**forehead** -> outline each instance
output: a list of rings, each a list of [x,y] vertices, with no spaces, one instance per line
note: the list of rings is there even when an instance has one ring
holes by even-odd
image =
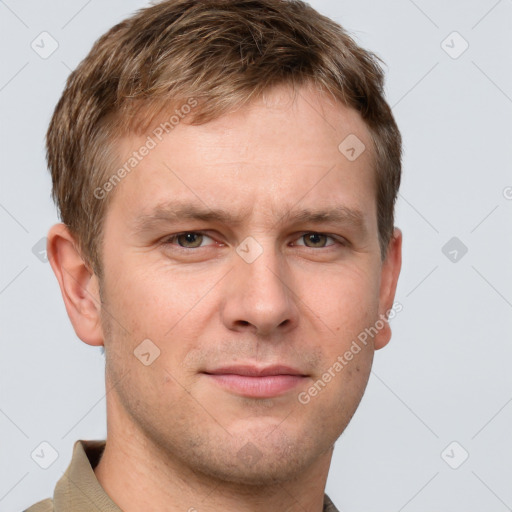
[[[371,217],[375,194],[372,141],[365,123],[356,111],[334,101],[327,96],[302,89],[294,97],[288,88],[276,88],[260,99],[232,113],[224,115],[210,122],[198,125],[188,123],[186,117],[157,123],[142,136],[129,136],[122,139],[118,149],[121,166],[130,160],[134,165],[118,185],[111,208],[121,207],[127,216],[138,219],[162,213],[163,205],[177,199],[184,203],[193,202],[204,209],[238,210],[238,217],[255,210],[268,217],[284,216],[292,205],[300,202],[306,209],[319,203],[355,210],[367,210]]]

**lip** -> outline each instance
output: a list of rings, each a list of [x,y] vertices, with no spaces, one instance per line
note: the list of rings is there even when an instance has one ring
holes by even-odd
[[[270,398],[280,396],[299,386],[308,376],[299,370],[288,366],[280,365],[276,365],[264,367],[258,367],[250,365],[241,365],[239,366],[229,366],[203,372],[207,377],[223,388],[231,392],[245,397],[260,398]]]

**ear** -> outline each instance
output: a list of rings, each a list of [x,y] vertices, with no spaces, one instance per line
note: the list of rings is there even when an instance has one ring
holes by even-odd
[[[90,345],[98,346],[103,345],[104,336],[101,326],[101,303],[99,293],[99,282],[96,276],[82,258],[79,251],[77,242],[65,224],[60,223],[51,227],[47,236],[47,253],[49,261],[59,283],[66,310],[77,336],[84,342]]]
[[[375,350],[382,348],[388,343],[391,337],[391,329],[387,317],[387,312],[392,309],[394,301],[397,283],[401,268],[402,240],[402,233],[400,229],[394,228],[393,235],[389,243],[386,257],[382,264],[381,275],[381,280],[379,298],[379,319],[385,322],[384,327],[378,331],[373,340]]]

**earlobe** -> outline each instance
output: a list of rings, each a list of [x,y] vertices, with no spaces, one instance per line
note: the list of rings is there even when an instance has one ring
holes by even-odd
[[[379,301],[379,319],[385,319],[383,328],[379,330],[374,339],[374,346],[375,350],[382,348],[390,341],[391,335],[391,329],[387,320],[387,314],[393,307],[399,274],[400,274],[402,257],[402,233],[400,229],[394,228],[393,235],[389,243],[387,255],[382,265]]]
[[[87,344],[96,346],[103,345],[103,334],[101,326],[101,304],[99,292],[99,283],[97,277],[82,258],[78,249],[78,245],[68,227],[62,223],[58,223],[50,228],[47,237],[47,252],[49,261],[59,283],[66,310],[77,336]]]

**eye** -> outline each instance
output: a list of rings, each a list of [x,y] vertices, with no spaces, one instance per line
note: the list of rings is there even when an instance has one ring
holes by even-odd
[[[186,232],[173,235],[166,239],[164,242],[166,244],[176,245],[176,242],[181,247],[189,249],[197,248],[205,245],[201,244],[207,240],[213,241],[210,237],[203,233],[199,232],[191,231],[193,232]]]
[[[307,247],[314,248],[322,248],[330,246],[336,243],[343,243],[333,238],[333,237],[323,233],[310,232],[302,235],[298,240],[303,240],[305,244],[296,244],[299,245],[303,245]],[[333,241],[333,243],[326,243],[329,239]]]

